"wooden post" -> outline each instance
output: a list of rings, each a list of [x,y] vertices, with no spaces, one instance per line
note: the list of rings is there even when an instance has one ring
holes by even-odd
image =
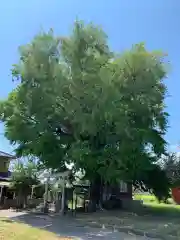
[[[3,191],[4,186],[1,186],[0,197],[0,205],[2,203],[2,199]]]
[[[34,184],[31,189],[31,199],[33,199],[34,191],[34,186],[35,188]]]
[[[74,190],[72,188],[72,197],[71,202],[72,200],[72,207],[71,205],[72,209],[72,215],[74,215],[74,195],[73,197],[74,193]]]
[[[77,206],[77,194],[76,192],[75,205],[75,214],[76,216]]]
[[[62,192],[61,206],[61,214],[64,215],[65,211],[65,177],[63,176]]]
[[[45,188],[44,201],[44,212],[47,213],[48,211],[48,203],[47,205],[48,197],[48,189],[49,177],[47,177],[47,180],[45,184]]]

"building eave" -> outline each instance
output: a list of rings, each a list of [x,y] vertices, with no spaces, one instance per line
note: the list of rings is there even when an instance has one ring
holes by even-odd
[[[10,160],[12,160],[16,158],[16,157],[12,155],[2,151],[0,151],[0,159],[1,157],[6,158]]]

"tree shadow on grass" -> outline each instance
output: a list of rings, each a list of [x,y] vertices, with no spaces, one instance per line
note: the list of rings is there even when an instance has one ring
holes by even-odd
[[[148,205],[144,205],[143,207],[143,211],[138,213],[141,215],[148,215],[154,217],[172,218],[180,218],[180,210],[179,206],[170,205],[164,204],[152,204]]]
[[[114,238],[113,239],[115,240],[124,239],[128,236],[124,233],[114,233],[114,232],[107,229],[102,230],[104,229],[88,227],[87,228],[86,224],[79,224],[74,217],[66,216],[61,216],[63,217],[57,216],[53,217],[46,215],[40,214],[36,214],[26,213],[24,214],[16,217],[16,216],[10,218],[10,221],[14,221],[20,223],[27,224],[33,227],[43,229],[56,234],[63,237],[71,237],[74,239],[84,240],[85,239],[93,238],[93,240],[108,239]]]

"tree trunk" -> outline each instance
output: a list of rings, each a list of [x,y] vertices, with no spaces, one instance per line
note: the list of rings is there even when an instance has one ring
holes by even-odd
[[[98,206],[100,205],[102,193],[102,180],[100,175],[98,174],[97,174],[94,179],[91,183],[90,188],[90,209],[88,210],[92,211],[96,211],[97,207]]]
[[[17,207],[21,209],[23,208],[24,201],[22,192],[20,191],[19,190],[17,197]]]

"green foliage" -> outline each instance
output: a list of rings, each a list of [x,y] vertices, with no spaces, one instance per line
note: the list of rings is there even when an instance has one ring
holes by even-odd
[[[71,37],[55,37],[52,31],[37,35],[30,44],[20,48],[20,62],[14,66],[12,73],[13,78],[18,80],[19,85],[0,106],[1,119],[5,123],[6,137],[13,143],[18,144],[17,152],[21,155],[31,154],[37,156],[46,167],[65,169],[65,162],[73,162],[76,170],[83,169],[86,173],[86,177],[91,180],[98,174],[105,181],[115,181],[120,178],[131,182],[143,171],[150,171],[153,164],[164,151],[166,143],[164,139],[167,125],[167,114],[164,108],[164,101],[166,90],[163,80],[166,76],[166,68],[162,54],[147,51],[143,43],[135,45],[128,51],[119,54],[111,52],[107,42],[107,38],[103,31],[91,24],[86,26],[81,22],[76,22]]]
[[[137,178],[133,181],[134,186],[144,191],[150,191],[150,193],[154,194],[158,200],[159,201],[163,201],[165,202],[170,196],[170,182],[166,175],[166,173],[159,165],[155,164],[153,164],[149,169],[149,170],[141,172]]]
[[[29,160],[27,163],[23,163],[23,161],[18,161],[14,166],[14,167],[11,178],[11,187],[17,191],[17,192],[26,196],[31,193],[32,187],[33,185],[37,185],[40,183],[38,179],[38,175],[37,166],[33,161]]]
[[[17,155],[26,155],[30,154],[38,157],[44,163],[46,167],[60,168],[64,168],[64,161],[62,161],[68,146],[68,136],[62,136],[62,128],[63,116],[59,115],[59,108],[61,107],[58,95],[61,88],[61,80],[63,77],[62,67],[58,63],[58,52],[59,40],[53,37],[53,32],[46,33],[48,34],[43,33],[35,37],[33,41],[29,44],[20,48],[20,60],[19,64],[15,65],[12,71],[13,78],[19,81],[18,87],[11,93],[10,93],[7,101],[1,103],[1,119],[5,122],[6,130],[5,136],[14,144],[18,144]]]
[[[172,153],[171,153],[167,156],[166,156],[163,162],[163,168],[166,173],[167,177],[169,180],[173,188],[174,187],[179,187],[180,185],[180,157],[176,155],[178,154]]]
[[[138,171],[142,171],[150,167],[165,150],[165,142],[163,136],[166,131],[167,118],[167,114],[164,110],[164,105],[163,103],[166,92],[166,88],[163,83],[163,79],[166,74],[165,67],[160,57],[153,53],[148,52],[142,44],[133,46],[131,50],[112,60],[110,56],[108,62],[103,62],[104,59],[101,54],[98,60],[102,62],[101,67],[94,68],[90,75],[88,71],[86,71],[87,67],[79,67],[79,75],[83,73],[84,78],[80,81],[76,80],[77,68],[73,65],[74,61],[69,61],[71,69],[76,69],[75,75],[71,72],[72,86],[72,96],[76,96],[78,104],[73,106],[73,111],[69,111],[71,120],[75,125],[74,131],[77,131],[75,136],[79,139],[73,145],[71,149],[73,158],[75,158],[77,164],[81,167],[89,170],[87,174],[92,174],[97,171],[101,176],[105,176],[106,180],[111,180],[121,177],[127,180],[134,179]],[[75,89],[82,89],[80,97]],[[69,99],[70,105],[77,102]],[[81,57],[77,54],[76,59],[80,58],[82,63]],[[92,85],[95,89],[91,90]]]

